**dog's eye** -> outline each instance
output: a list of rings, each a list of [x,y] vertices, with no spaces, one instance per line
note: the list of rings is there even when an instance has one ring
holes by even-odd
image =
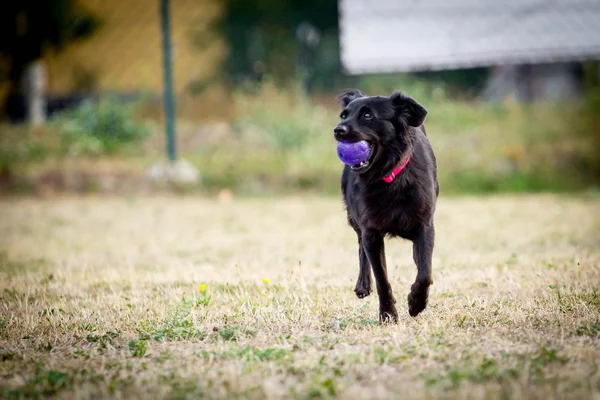
[[[346,112],[342,112],[340,115],[340,117],[342,120],[346,119],[347,115],[347,114]]]
[[[373,117],[371,113],[367,112],[366,111],[363,115],[363,118],[366,119],[372,119]]]

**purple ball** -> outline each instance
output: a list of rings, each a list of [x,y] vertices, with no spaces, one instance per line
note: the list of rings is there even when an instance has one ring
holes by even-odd
[[[339,157],[341,161],[350,166],[357,165],[364,161],[368,160],[370,153],[370,149],[369,145],[367,141],[362,140],[362,141],[350,143],[348,142],[337,142],[337,152]]]

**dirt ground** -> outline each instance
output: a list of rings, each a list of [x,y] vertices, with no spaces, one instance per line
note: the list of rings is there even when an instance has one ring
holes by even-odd
[[[434,281],[427,310],[416,318],[409,317],[405,298],[416,273],[410,243],[394,240],[386,241],[388,266],[400,316],[398,325],[382,326],[377,323],[377,297],[358,300],[353,292],[358,266],[356,236],[346,224],[341,201],[335,198],[299,197],[221,201],[192,197],[63,197],[51,199],[5,198],[0,201],[0,398],[57,396],[61,398],[346,398],[600,399],[600,195],[577,196],[529,195],[521,196],[440,198],[436,219],[437,240],[434,255]]]

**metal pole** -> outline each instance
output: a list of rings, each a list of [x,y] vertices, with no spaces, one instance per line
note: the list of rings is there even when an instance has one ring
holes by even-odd
[[[171,48],[170,27],[169,0],[160,0],[161,10],[162,35],[163,53],[164,87],[164,103],[166,122],[166,143],[167,155],[170,161],[176,161],[175,126],[175,108],[173,92],[172,65]]]

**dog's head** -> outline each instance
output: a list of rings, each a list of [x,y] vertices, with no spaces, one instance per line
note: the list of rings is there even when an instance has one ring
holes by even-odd
[[[400,92],[394,93],[390,97],[380,96],[369,96],[358,90],[353,90],[339,96],[338,101],[342,108],[340,116],[341,121],[334,129],[334,136],[336,140],[346,142],[368,141],[370,148],[369,159],[359,165],[351,166],[352,170],[362,175],[385,176],[411,153],[415,142],[417,128],[422,125],[427,114],[426,110],[414,100]]]

